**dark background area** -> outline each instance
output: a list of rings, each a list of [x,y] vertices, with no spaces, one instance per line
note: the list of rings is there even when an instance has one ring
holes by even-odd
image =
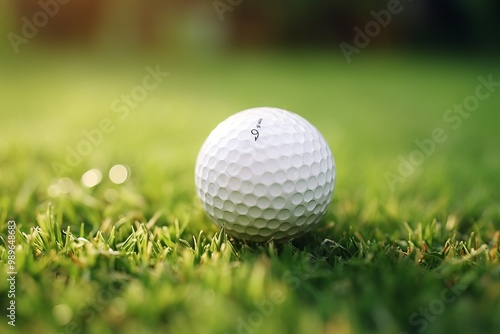
[[[226,0],[215,1],[167,0],[120,1],[116,0],[71,0],[66,4],[60,6],[60,12],[48,21],[47,26],[40,30],[36,40],[40,43],[89,45],[108,44],[142,50],[155,49],[165,49],[173,52],[182,45],[202,45],[207,48],[309,47],[328,48],[337,48],[340,42],[352,43],[355,34],[354,27],[360,27],[363,31],[366,24],[374,19],[371,13],[386,9],[392,1],[378,0],[373,1],[323,0],[301,1],[286,1],[246,0],[238,2],[233,6]],[[381,34],[371,41],[370,48],[419,48],[433,50],[451,49],[463,51],[478,50],[498,50],[500,43],[500,22],[497,18],[500,11],[500,3],[494,0],[472,1],[430,0],[400,0],[401,13],[392,16],[390,24],[382,29]],[[41,8],[37,0],[12,0],[7,3],[6,12],[15,13],[7,16],[7,30],[19,32],[22,27],[22,17],[30,18]],[[222,14],[218,15],[216,6]]]

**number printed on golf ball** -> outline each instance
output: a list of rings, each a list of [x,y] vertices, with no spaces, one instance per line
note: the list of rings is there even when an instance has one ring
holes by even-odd
[[[197,193],[208,215],[219,227],[223,227],[228,234],[237,238],[256,241],[277,240],[287,240],[298,236],[314,228],[325,213],[333,195],[335,180],[335,163],[327,142],[315,127],[299,115],[278,108],[260,107],[245,110],[231,116],[219,124],[210,134],[203,144],[197,158],[195,170],[195,182]]]

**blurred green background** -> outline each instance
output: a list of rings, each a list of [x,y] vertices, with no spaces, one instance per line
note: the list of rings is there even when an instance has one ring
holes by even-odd
[[[6,37],[1,45],[2,124],[0,154],[3,163],[17,155],[25,155],[26,159],[17,159],[17,173],[21,173],[22,160],[32,169],[32,157],[40,157],[41,165],[36,170],[60,175],[48,161],[63,163],[68,154],[67,146],[76,150],[79,143],[86,138],[82,131],[92,132],[107,117],[113,122],[113,130],[75,167],[64,172],[75,178],[94,166],[103,168],[117,159],[159,167],[159,161],[180,168],[190,168],[197,148],[210,129],[231,113],[254,106],[268,105],[289,109],[303,115],[319,127],[330,140],[336,155],[347,154],[339,159],[341,174],[343,161],[360,161],[352,164],[358,178],[367,173],[379,175],[398,168],[398,154],[409,154],[415,147],[414,140],[429,136],[433,129],[442,125],[444,112],[474,92],[478,76],[498,78],[499,24],[495,17],[499,4],[494,1],[291,1],[163,1],[159,0],[47,1],[18,0],[2,2],[0,32]],[[496,94],[492,94],[450,139],[431,160],[443,158],[454,143],[478,155],[482,151],[473,144],[495,145],[496,122],[488,121],[495,113]],[[170,75],[131,106],[123,116],[124,98],[140,85],[148,72],[145,68],[159,68]],[[366,28],[393,7],[398,9],[373,38]],[[357,48],[346,60],[341,42]],[[18,186],[25,177],[7,177],[12,186]],[[496,167],[497,159],[488,154],[487,166]],[[474,133],[475,141],[465,140],[467,132]],[[386,191],[386,178],[381,178],[381,190]],[[359,38],[357,27],[368,36]],[[382,161],[393,158],[389,165]],[[356,40],[365,44],[360,48]],[[141,150],[136,149],[142,139]]]
[[[30,251],[20,257],[18,311],[19,331],[38,333],[68,332],[67,322],[74,321],[83,332],[157,332],[159,328],[184,332],[236,332],[238,318],[254,311],[253,301],[266,299],[274,286],[284,287],[286,302],[256,332],[414,332],[419,328],[408,323],[408,316],[440,294],[443,280],[465,276],[472,291],[429,326],[428,332],[466,331],[498,329],[498,256],[484,262],[441,266],[430,264],[420,272],[415,262],[395,265],[384,257],[387,243],[405,252],[411,238],[419,248],[424,240],[436,251],[442,251],[447,240],[473,240],[494,249],[500,227],[500,135],[500,91],[494,91],[454,130],[443,118],[448,109],[474,95],[482,77],[500,81],[498,1],[400,1],[400,12],[363,47],[356,46],[357,26],[364,32],[367,23],[375,21],[372,11],[386,10],[393,1],[289,1],[75,0],[59,1],[12,0],[0,2],[0,145],[0,227],[0,233],[5,236],[7,218],[15,219],[24,234],[41,222],[50,202],[62,229],[91,236],[116,226],[123,243],[138,223],[157,219],[156,225],[171,228],[179,223],[184,226],[174,239],[173,257],[165,256],[164,263],[141,267],[141,259],[125,257],[110,265],[109,254],[83,264],[64,251]],[[209,262],[199,261],[188,267],[182,239],[191,243],[201,229],[211,238],[218,231],[203,214],[195,196],[193,174],[195,158],[204,139],[219,122],[237,111],[256,106],[273,106],[297,112],[316,125],[326,138],[337,162],[337,182],[333,203],[314,240],[307,240],[278,254],[240,245],[241,258]],[[307,261],[308,251],[321,248],[316,240],[333,239],[347,248],[358,234],[367,239],[365,254],[374,246],[377,255],[339,260],[338,253],[328,253],[316,273],[298,277],[305,283],[297,290],[289,287],[281,272],[293,268],[298,258]],[[398,174],[401,156],[406,159],[418,148],[414,141],[430,138],[434,128],[442,128],[448,137],[407,177],[391,186],[386,173]],[[110,282],[123,282],[123,292],[91,323],[78,313],[82,301]],[[216,295],[213,306],[197,310],[198,292],[208,290]],[[127,169],[125,182],[110,181],[109,170],[118,163]],[[140,89],[156,68],[163,73],[153,89]],[[71,321],[59,314],[56,305],[68,305],[74,312]],[[344,42],[360,49],[347,60],[340,46]],[[81,176],[91,170],[98,170],[94,184]],[[6,286],[2,270],[2,310]],[[96,143],[85,144],[91,133]],[[2,319],[1,329],[11,330]],[[53,277],[63,277],[65,286]],[[192,290],[195,297],[184,298]]]

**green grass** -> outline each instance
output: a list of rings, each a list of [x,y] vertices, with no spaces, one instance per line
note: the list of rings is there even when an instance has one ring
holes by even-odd
[[[348,67],[342,59],[326,54],[271,55],[267,57],[244,55],[195,62],[166,59],[141,59],[132,61],[70,57],[13,59],[1,65],[2,102],[0,133],[0,298],[1,333],[400,333],[492,333],[500,330],[500,269],[498,244],[500,240],[500,138],[498,134],[500,90],[495,92],[455,131],[442,119],[444,111],[474,92],[479,74],[500,80],[498,62],[468,59],[452,60],[442,57],[387,57],[366,54]],[[283,244],[251,244],[233,240],[209,221],[195,196],[193,174],[195,157],[204,139],[216,124],[236,111],[259,105],[270,105],[298,112],[317,126],[329,142],[337,163],[337,181],[333,203],[318,229],[303,238]],[[428,138],[435,127],[442,127],[449,137],[414,173],[391,191],[383,174],[397,171],[400,155],[407,157],[416,147],[413,140]],[[146,68],[158,64],[171,75],[122,121],[111,109],[111,102],[141,83]],[[79,165],[57,177],[51,164],[65,160],[67,144],[74,148],[83,139],[82,130],[95,128],[103,118],[110,118],[115,126]],[[16,328],[7,325],[7,219],[17,221]],[[132,175],[123,185],[115,185],[106,177],[110,167],[119,163],[129,166]],[[90,189],[81,186],[80,175],[94,167],[104,173],[102,183]],[[67,193],[51,197],[46,190],[64,177]]]

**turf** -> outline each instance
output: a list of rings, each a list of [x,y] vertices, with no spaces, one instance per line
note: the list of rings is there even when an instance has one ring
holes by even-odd
[[[2,101],[0,133],[0,300],[2,333],[398,333],[492,333],[500,331],[500,269],[498,244],[500,240],[500,148],[499,123],[500,90],[494,92],[455,130],[442,118],[446,110],[475,92],[479,75],[500,80],[498,61],[427,56],[366,55],[350,65],[329,53],[278,55],[223,55],[198,61],[147,58],[121,59],[68,56],[12,59],[0,65]],[[337,181],[333,202],[317,230],[304,237],[284,244],[251,244],[232,239],[208,220],[195,196],[193,171],[196,155],[205,137],[217,123],[236,111],[265,104],[295,111],[314,123],[328,140],[337,164]],[[170,75],[123,119],[111,109],[112,102],[142,82],[147,67],[158,65]],[[410,175],[389,186],[386,173],[397,173],[401,155],[406,158],[417,148],[415,141],[429,138],[435,128],[442,128],[447,137]],[[65,162],[68,146],[74,149],[85,138],[81,131],[95,129],[107,117],[114,126],[79,164],[56,175],[52,164]],[[16,327],[7,325],[7,220],[16,220]],[[132,174],[124,184],[114,185],[106,175],[113,164],[125,164]],[[83,173],[94,167],[104,175],[99,185],[88,189],[79,182]]]

